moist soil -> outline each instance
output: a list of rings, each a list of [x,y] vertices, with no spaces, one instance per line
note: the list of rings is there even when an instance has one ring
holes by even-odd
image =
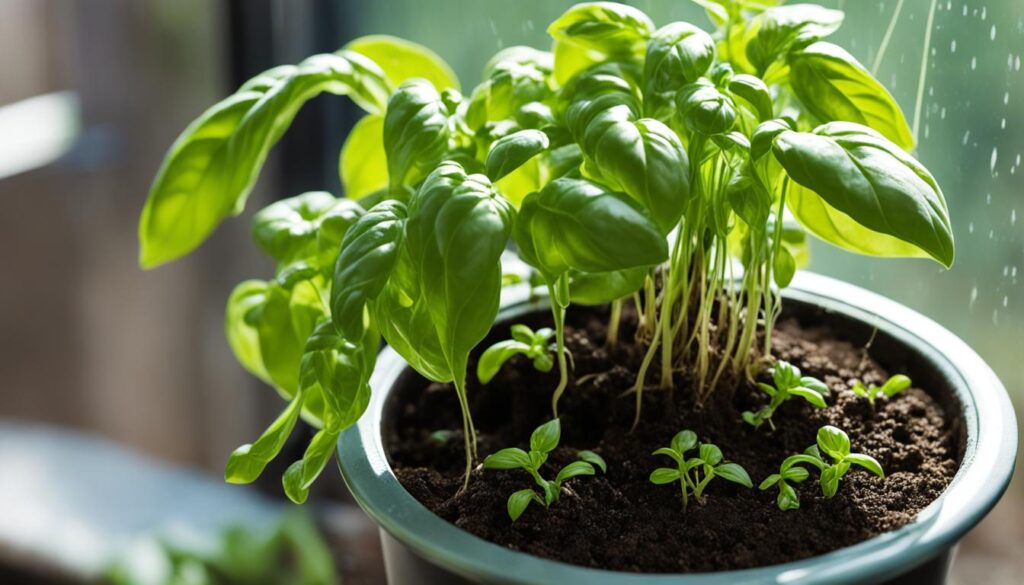
[[[671,573],[722,571],[771,565],[823,554],[904,526],[943,492],[958,468],[963,435],[956,404],[946,389],[913,387],[893,399],[878,399],[874,408],[848,390],[854,379],[881,384],[892,373],[913,373],[913,367],[874,354],[895,369],[888,371],[871,357],[863,339],[854,345],[836,324],[813,318],[786,318],[776,326],[772,352],[825,382],[832,392],[826,409],[816,409],[798,398],[786,402],[774,415],[775,428],[751,428],[739,415],[764,403],[767,398],[748,382],[725,382],[715,392],[716,404],[696,405],[688,372],[677,373],[673,393],[659,389],[657,359],[644,392],[640,426],[631,431],[635,400],[619,396],[633,385],[644,349],[632,343],[634,327],[627,314],[617,348],[605,348],[606,313],[591,308],[571,312],[565,338],[576,363],[571,383],[559,405],[563,440],[541,472],[550,479],[582,449],[594,450],[608,462],[608,473],[568,480],[561,498],[547,510],[534,502],[514,524],[507,515],[506,499],[513,492],[535,486],[527,472],[474,469],[468,489],[460,494],[464,462],[460,412],[453,387],[409,375],[391,395],[386,441],[393,469],[403,486],[434,513],[468,532],[514,550],[577,565],[620,571]],[[550,400],[558,372],[538,373],[530,361],[517,356],[485,387],[470,381],[469,392],[481,458],[503,447],[527,447],[532,429],[550,418]],[[777,489],[761,491],[756,486],[788,456],[814,444],[817,429],[829,423],[847,431],[854,451],[874,456],[887,472],[884,480],[856,467],[844,477],[834,498],[823,498],[814,471],[810,480],[795,485],[801,502],[800,509],[782,512],[775,504]],[[673,465],[668,458],[650,454],[684,428],[721,447],[725,460],[742,464],[755,484],[751,490],[718,478],[707,486],[704,503],[691,502],[684,511],[677,484],[656,486],[647,479],[654,468]],[[518,321],[545,327],[551,318],[540,312]],[[509,335],[505,326],[499,326],[480,348]]]

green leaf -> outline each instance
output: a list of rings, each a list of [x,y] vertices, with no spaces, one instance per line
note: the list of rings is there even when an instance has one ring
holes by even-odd
[[[486,164],[486,173],[492,181],[497,181],[520,167],[535,156],[548,148],[549,142],[547,135],[539,130],[522,130],[505,136],[494,142],[487,157]]]
[[[781,477],[779,474],[772,474],[765,478],[759,486],[759,490],[766,490],[777,484],[780,481]]]
[[[741,466],[735,463],[726,463],[717,466],[714,470],[714,475],[735,483],[751,488],[753,484],[746,470]]]
[[[890,93],[851,55],[839,46],[825,42],[818,42],[789,55],[790,86],[808,111],[823,122],[838,121],[848,121],[870,127],[906,152],[914,149],[914,137],[902,111]]]
[[[603,458],[595,452],[588,450],[580,450],[577,455],[580,459],[587,462],[600,469],[603,473],[607,473],[607,464]]]
[[[584,272],[604,272],[656,265],[668,259],[667,244],[659,229],[646,214],[625,199],[586,180],[562,178],[549,183],[542,191],[530,195],[524,201],[514,228],[514,236],[523,260],[551,278],[573,269]]]
[[[303,394],[298,392],[288,406],[254,443],[243,445],[234,451],[229,458],[225,470],[225,482],[238,484],[251,482],[258,478],[269,461],[276,457],[292,432],[302,407]]]
[[[510,236],[514,212],[509,204],[497,194],[484,175],[467,175],[458,163],[446,162],[439,166],[425,181],[410,203],[406,233],[413,266],[420,280],[422,299],[425,303],[449,368],[458,383],[465,377],[469,353],[489,332],[498,310],[501,288],[501,257]]]
[[[560,485],[565,481],[571,478],[583,475],[595,475],[595,468],[590,463],[583,461],[575,461],[562,468],[556,476],[555,483]]]
[[[651,473],[649,479],[650,482],[657,485],[662,485],[672,483],[680,480],[680,471],[676,468],[658,468]]]
[[[531,489],[525,489],[516,492],[509,496],[507,503],[507,511],[509,516],[513,522],[517,521],[519,517],[523,514],[531,502],[537,498],[536,493]]]
[[[542,453],[549,453],[557,447],[560,441],[560,420],[556,418],[536,428],[531,436],[530,445],[530,450]]]
[[[392,86],[396,87],[411,78],[423,78],[432,83],[439,92],[448,88],[459,90],[460,86],[456,74],[442,58],[425,46],[403,39],[386,35],[370,35],[355,39],[346,45],[346,49],[363,55],[374,61],[383,71]]]
[[[856,453],[851,453],[845,457],[844,461],[860,466],[881,478],[885,477],[884,471],[877,460],[867,455]]]
[[[807,469],[800,467],[791,467],[781,474],[786,481],[802,482],[809,478],[810,475]]]
[[[313,330],[306,343],[300,365],[300,387],[307,392],[318,386],[331,412],[329,418],[334,429],[343,430],[356,422],[366,409],[370,396],[369,378],[373,371],[380,342],[380,336],[374,328],[367,328],[361,337],[350,342],[338,335],[331,321],[326,319]]]
[[[848,436],[845,432],[838,428],[830,425],[827,425],[820,428],[817,433],[817,445],[820,450],[838,462],[850,454],[850,441]]]
[[[795,275],[797,268],[796,260],[786,247],[780,246],[777,254],[775,257],[773,265],[773,280],[780,289],[788,287]]]
[[[627,296],[637,291],[643,286],[644,280],[649,270],[646,266],[629,269],[609,272],[571,272],[570,291],[571,300],[574,304],[591,306],[604,304]]]
[[[764,73],[768,66],[777,60],[784,57],[794,46],[802,46],[830,35],[838,29],[844,20],[843,11],[829,9],[813,4],[795,4],[770,8],[754,18],[750,26],[755,33],[745,49],[747,57],[760,73]]]
[[[900,373],[889,378],[882,386],[881,390],[886,396],[890,398],[910,388],[911,384],[910,378]]]
[[[513,324],[510,329],[512,339],[520,342],[528,346],[533,344],[535,340],[535,333],[529,326],[522,324]]]
[[[325,428],[318,431],[310,443],[301,460],[293,463],[285,472],[282,481],[286,495],[296,504],[303,504],[308,496],[309,488],[323,470],[331,456],[335,451],[340,430]]]
[[[547,28],[547,32],[555,39],[554,58],[554,74],[558,84],[564,84],[574,75],[594,63],[610,59],[643,59],[646,42],[654,30],[654,25],[645,13],[635,8],[612,2],[589,2],[573,5]]]
[[[671,458],[678,463],[683,463],[683,457],[682,453],[671,448],[663,447],[654,451],[651,455],[662,455],[667,456]]]
[[[484,81],[474,89],[470,97],[465,117],[468,124],[473,130],[479,129],[486,123],[514,118],[528,105],[538,103],[549,98],[553,92],[552,85],[553,57],[551,53],[524,46],[513,46],[500,51],[488,62],[484,72]]]
[[[505,470],[522,468],[529,469],[533,467],[530,457],[526,452],[518,448],[507,448],[499,451],[486,457],[483,463],[484,468]]]
[[[347,339],[358,339],[363,336],[365,304],[380,295],[394,269],[404,237],[404,227],[407,215],[406,206],[400,202],[391,200],[379,203],[364,214],[347,232],[342,242],[334,270],[331,294],[332,320],[339,333]]]
[[[823,382],[811,376],[801,376],[799,383],[799,385],[814,391],[824,396],[828,396],[830,393],[828,386]]]
[[[334,228],[344,232],[350,222],[363,211],[351,201],[340,200],[325,191],[315,191],[278,201],[262,209],[254,215],[252,225],[253,239],[262,250],[281,265],[317,258],[320,251],[319,233],[322,221],[327,217],[334,219]],[[328,216],[337,207],[338,211]]]
[[[151,188],[139,223],[140,265],[150,268],[187,254],[203,242],[224,218],[240,213],[270,149],[283,134],[302,105],[309,99],[322,92],[345,94],[372,113],[382,111],[388,90],[383,74],[373,62],[360,55],[343,51],[336,54],[316,55],[293,67],[274,68],[249,81],[233,95],[212,107],[186,129],[172,146]]]
[[[377,114],[370,114],[360,119],[355,125],[344,142],[339,159],[339,173],[346,197],[355,201],[386,189],[389,185],[387,159],[383,136],[384,116]]]
[[[651,95],[656,93],[673,92],[679,89],[682,85],[695,81],[707,72],[714,60],[715,54],[715,43],[711,36],[698,27],[685,22],[674,22],[655,31],[648,42],[644,62],[643,79],[644,95]]]
[[[699,450],[699,457],[705,464],[713,466],[717,465],[722,460],[723,456],[721,450],[716,446],[712,444],[701,444]]]
[[[798,396],[804,399],[812,405],[818,408],[826,408],[827,404],[819,392],[806,388],[797,386],[799,387],[791,388],[787,391],[792,395]]]
[[[693,432],[688,430],[684,430],[675,435],[670,442],[672,449],[678,453],[683,454],[696,446],[697,442],[697,435]]]
[[[799,497],[793,487],[784,482],[780,482],[779,487],[779,494],[777,498],[777,505],[779,509],[784,511],[796,509],[800,507]]]
[[[930,256],[948,268],[954,259],[953,238],[945,200],[934,178],[920,163],[869,128],[854,123],[834,122],[819,127],[812,133],[782,132],[774,140],[774,154],[792,180],[786,194],[787,203],[796,217],[809,231],[835,245],[861,253],[891,256]]]
[[[400,192],[405,188],[411,188],[434,170],[444,157],[448,148],[449,132],[449,111],[440,94],[429,81],[414,78],[403,83],[389,99],[383,125],[383,139],[387,159],[388,175],[392,192]]]
[[[705,77],[683,87],[676,96],[677,114],[685,127],[692,132],[707,136],[724,133],[731,130],[736,120],[736,107],[731,97],[722,92]]]
[[[747,74],[737,74],[730,78],[728,89],[734,98],[739,98],[747,104],[752,113],[756,115],[759,121],[763,122],[773,119],[773,104],[771,94],[767,85],[758,77]]]
[[[477,364],[477,376],[481,384],[486,384],[491,381],[505,363],[514,356],[520,354],[526,354],[530,352],[531,346],[516,340],[503,340],[487,348],[480,357]]]
[[[781,390],[787,390],[799,384],[801,377],[800,369],[792,364],[784,360],[779,360],[772,366],[772,376],[775,387]]]
[[[263,363],[258,330],[246,320],[250,312],[260,309],[266,299],[268,283],[258,280],[248,280],[237,285],[230,295],[225,312],[225,333],[231,348],[238,362],[249,372],[268,384],[273,384]]]
[[[833,497],[837,492],[840,480],[845,474],[849,467],[849,463],[839,463],[827,467],[822,471],[819,480],[823,495],[827,498]]]

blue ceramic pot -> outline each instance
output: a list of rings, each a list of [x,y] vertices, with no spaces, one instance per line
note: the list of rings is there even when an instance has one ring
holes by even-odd
[[[857,287],[818,275],[802,274],[785,293],[785,312],[796,316],[813,313],[858,338],[867,339],[877,326],[872,352],[883,365],[893,360],[910,365],[909,374],[923,387],[950,397],[949,413],[958,409],[963,429],[962,464],[948,488],[909,525],[846,548],[804,560],[760,568],[704,574],[642,574],[605,571],[571,565],[511,550],[476,537],[439,518],[413,498],[398,482],[389,464],[381,434],[393,406],[388,395],[411,369],[390,347],[382,352],[372,380],[373,394],[368,409],[358,424],[342,434],[339,444],[340,469],[356,501],[380,526],[390,584],[455,584],[459,583],[593,585],[628,583],[642,585],[844,584],[897,583],[945,583],[956,543],[994,507],[1011,479],[1016,456],[1017,432],[1013,409],[1004,387],[983,360],[961,340],[929,319],[894,302]],[[509,321],[534,310],[547,310],[543,304],[529,303],[526,289],[510,289],[504,299],[499,321]]]

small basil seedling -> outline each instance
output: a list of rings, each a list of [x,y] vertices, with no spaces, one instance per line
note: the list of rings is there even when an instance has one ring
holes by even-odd
[[[486,384],[491,381],[504,364],[515,355],[521,354],[532,360],[534,366],[538,371],[547,372],[552,370],[554,363],[553,357],[554,345],[551,340],[555,332],[549,328],[544,328],[534,331],[524,324],[517,324],[512,326],[511,331],[512,339],[500,341],[486,349],[479,359],[477,366],[477,376],[481,383]]]
[[[822,381],[810,376],[802,376],[799,368],[783,360],[778,360],[772,368],[772,375],[774,386],[766,383],[757,383],[758,387],[770,397],[770,403],[755,412],[747,411],[742,413],[743,420],[756,428],[761,426],[764,422],[768,422],[772,429],[776,429],[771,418],[776,409],[789,399],[795,397],[799,397],[818,408],[826,408],[825,398],[829,393],[828,387]]]
[[[514,523],[534,500],[546,508],[558,501],[564,482],[574,477],[595,474],[595,466],[605,473],[608,467],[602,457],[592,451],[584,450],[578,453],[579,459],[563,467],[557,474],[554,480],[545,480],[540,473],[540,469],[547,460],[549,453],[557,447],[560,440],[560,419],[555,419],[538,427],[531,436],[529,453],[519,448],[506,448],[488,456],[483,463],[483,468],[501,470],[522,469],[530,474],[541,491],[540,495],[533,489],[523,489],[510,495],[507,502],[507,512]]]
[[[887,398],[891,398],[906,390],[911,386],[911,382],[910,378],[904,375],[897,374],[891,377],[880,387],[874,384],[864,385],[862,381],[858,380],[854,382],[851,391],[858,396],[866,399],[869,403],[872,409],[874,409],[876,400],[881,394]]]
[[[882,478],[885,477],[882,467],[873,457],[858,453],[852,453],[848,435],[841,429],[829,425],[820,428],[817,434],[817,442],[802,453],[789,456],[781,464],[779,473],[770,475],[760,484],[759,489],[766,490],[777,485],[779,492],[777,504],[782,511],[800,508],[799,497],[788,481],[799,483],[810,477],[808,470],[796,465],[809,464],[820,472],[819,482],[823,495],[827,498],[833,497],[837,492],[840,481],[850,469],[851,465],[857,465]],[[825,457],[832,459],[830,464]]]
[[[669,447],[658,448],[653,455],[664,455],[674,459],[676,468],[665,467],[656,469],[650,475],[650,482],[659,485],[679,482],[682,504],[686,508],[691,494],[700,503],[704,503],[704,490],[714,478],[720,477],[748,488],[752,487],[751,479],[743,467],[735,463],[723,463],[723,454],[717,446],[709,443],[700,444],[697,455],[687,459],[686,453],[698,447],[697,435],[689,430],[684,430],[673,437]]]

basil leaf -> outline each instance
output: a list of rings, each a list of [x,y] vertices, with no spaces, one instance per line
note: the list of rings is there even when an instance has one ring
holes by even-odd
[[[238,362],[249,372],[268,384],[273,384],[263,363],[258,330],[246,320],[249,313],[261,307],[266,299],[268,284],[259,280],[248,280],[237,285],[230,295],[225,312],[225,333],[230,346]]]
[[[387,160],[389,181],[392,192],[400,192],[406,187],[412,187],[434,169],[444,156],[448,148],[449,130],[449,111],[441,96],[431,83],[422,79],[412,79],[402,84],[389,99],[382,132]]]
[[[497,181],[520,167],[535,156],[548,148],[549,142],[547,135],[539,130],[522,130],[503,137],[494,142],[487,157],[486,164],[486,172],[492,181]]]
[[[723,455],[720,448],[712,444],[702,444],[699,449],[699,457],[705,464],[713,466],[717,465],[722,460]]]
[[[591,464],[584,461],[575,461],[568,464],[559,471],[555,480],[555,484],[560,484],[571,478],[583,475],[595,475],[595,469]]]
[[[856,453],[851,453],[845,457],[845,461],[860,466],[881,478],[885,477],[884,471],[878,461],[867,455]]]
[[[299,504],[306,502],[309,488],[323,470],[336,448],[337,440],[340,434],[340,429],[324,428],[317,432],[307,448],[301,460],[294,463],[287,469],[282,479],[283,486],[286,494],[294,503]]]
[[[514,523],[525,511],[531,502],[538,497],[532,489],[524,489],[513,493],[507,500],[507,513]]]
[[[839,121],[855,122],[872,128],[904,150],[909,151],[914,148],[913,134],[900,107],[890,93],[851,55],[839,46],[825,42],[818,42],[789,55],[788,61],[790,69],[790,86],[805,108],[822,122]]]
[[[209,109],[186,129],[171,147],[152,186],[140,220],[140,265],[150,268],[186,254],[202,243],[224,218],[241,212],[269,151],[285,131],[300,108],[307,100],[322,92],[347,95],[370,112],[382,112],[388,88],[382,72],[373,62],[358,54],[342,51],[336,54],[316,55],[293,67],[277,68],[260,75],[241,87],[238,92]]]
[[[324,191],[314,191],[275,202],[264,208],[254,215],[252,225],[253,239],[262,250],[281,265],[287,264],[316,257],[319,251],[318,240],[321,219],[340,202],[337,198]],[[352,202],[344,202],[345,209],[351,210]]]
[[[364,117],[357,122],[344,142],[339,159],[339,173],[346,197],[358,200],[386,189],[389,185],[387,159],[383,137],[384,117],[377,114],[371,114]]]
[[[331,413],[328,418],[335,429],[342,430],[355,423],[366,409],[370,395],[369,379],[376,361],[380,337],[375,329],[369,327],[356,342],[350,342],[338,335],[332,323],[325,319],[314,330],[306,342],[300,364],[300,387],[305,392],[319,389]]]
[[[573,303],[581,305],[601,305],[627,296],[642,288],[648,270],[647,266],[608,272],[571,272],[570,297]]]
[[[953,237],[944,196],[931,174],[917,161],[871,129],[854,123],[834,122],[819,127],[813,133],[781,132],[775,139],[773,152],[792,180],[803,189],[790,185],[786,194],[788,206],[800,223],[812,233],[833,244],[856,252],[888,256],[930,256],[948,268],[954,261]],[[848,229],[859,225],[863,229]]]
[[[406,234],[413,266],[420,279],[423,301],[428,308],[451,373],[457,377],[465,377],[469,351],[487,335],[497,313],[501,288],[501,255],[510,236],[514,212],[509,204],[495,192],[489,180],[484,175],[467,175],[458,163],[447,162],[440,165],[425,181],[410,203]]]
[[[374,61],[382,70],[393,87],[397,87],[407,80],[414,77],[426,79],[439,91],[450,89],[460,90],[459,82],[455,73],[443,59],[427,47],[407,40],[387,35],[370,35],[355,39],[346,45],[346,49],[363,55]]]
[[[267,464],[280,452],[291,433],[299,416],[302,406],[303,394],[298,392],[288,406],[254,443],[243,445],[234,451],[230,456],[226,466],[224,476],[226,482],[238,484],[250,483],[259,477]]]
[[[696,446],[697,442],[697,436],[693,431],[685,430],[676,434],[671,441],[671,447],[678,453],[682,454],[690,450]]]
[[[706,79],[702,79],[684,86],[678,93],[676,99],[676,104],[679,117],[684,126],[693,132],[707,136],[724,133],[731,130],[736,120],[736,109],[735,104],[729,96],[723,93],[712,83]]]
[[[560,441],[560,420],[556,418],[543,424],[535,429],[531,435],[530,444],[530,450],[535,452],[544,453],[549,453],[557,447]]]
[[[748,473],[743,467],[735,463],[727,463],[716,466],[714,471],[714,475],[746,487],[750,489],[753,485]]]
[[[650,482],[657,485],[663,485],[679,481],[680,477],[680,473],[678,469],[668,468],[658,468],[651,473],[649,479]]]
[[[807,44],[830,35],[838,29],[844,20],[843,11],[829,9],[813,4],[794,4],[786,6],[773,7],[756,16],[751,23],[751,29],[756,31],[746,48],[746,56],[762,75],[769,65],[787,54],[793,47]]]
[[[514,237],[524,261],[552,278],[572,269],[583,272],[605,272],[657,265],[666,260],[668,255],[667,244],[659,229],[646,214],[622,197],[585,180],[563,178],[551,182],[541,191],[530,195],[523,202],[514,230]]]
[[[737,74],[730,78],[728,89],[734,98],[739,98],[745,102],[752,113],[756,115],[760,123],[773,118],[773,104],[771,94],[767,85],[758,77],[746,74]]]
[[[784,511],[796,509],[800,508],[800,503],[798,495],[793,487],[782,481],[779,485],[779,494],[777,498],[777,505],[779,509]]]
[[[506,470],[510,469],[529,468],[533,466],[529,455],[521,449],[515,448],[508,448],[500,450],[486,457],[483,462],[484,468]]]
[[[511,119],[528,104],[533,104],[549,98],[553,92],[553,57],[551,53],[523,46],[512,46],[498,52],[485,67],[484,82],[477,86],[471,94],[466,113],[466,122],[475,131],[488,122]]]
[[[607,473],[607,464],[603,458],[595,452],[588,450],[580,450],[577,455],[580,459],[587,462],[600,469],[603,473]]]
[[[366,303],[380,295],[395,266],[404,236],[404,228],[407,212],[404,204],[397,201],[384,201],[373,207],[349,229],[342,243],[335,267],[331,296],[332,319],[338,332],[347,339],[358,339],[362,337],[364,326],[364,310]]]
[[[652,94],[677,91],[682,85],[695,81],[706,73],[715,59],[715,43],[711,36],[696,26],[683,22],[676,22],[667,25],[654,32],[647,45],[643,74],[643,84],[645,97]]]
[[[493,345],[487,348],[480,357],[477,364],[477,376],[481,384],[486,384],[491,381],[505,363],[514,356],[520,354],[526,354],[530,351],[531,346],[520,341],[512,340],[504,340]]]
[[[653,23],[646,14],[636,8],[612,2],[590,2],[573,5],[548,27],[547,32],[555,39],[554,58],[554,76],[559,85],[566,83],[573,75],[595,63],[610,59],[634,59],[638,61],[643,58],[646,41],[655,29]]]
[[[817,445],[821,451],[838,461],[843,459],[850,454],[850,443],[848,435],[842,430],[833,426],[828,425],[820,428],[817,434]]]

